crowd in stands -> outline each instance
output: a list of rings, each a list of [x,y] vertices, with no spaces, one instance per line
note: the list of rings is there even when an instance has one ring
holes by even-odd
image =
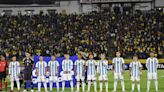
[[[21,58],[24,54],[25,51],[29,51],[34,55],[50,55],[55,52],[60,57],[66,51],[70,52],[71,55],[75,55],[77,52],[81,51],[87,56],[88,52],[92,52],[97,56],[102,51],[106,53],[108,57],[113,57],[116,50],[121,51],[123,57],[130,58],[134,53],[138,54],[140,58],[147,58],[150,51],[155,51],[158,58],[163,58],[164,44],[164,12],[152,11],[148,12],[141,12],[117,14],[118,13],[104,12],[105,13],[94,12],[79,14],[55,14],[51,15],[45,14],[29,15],[31,16],[25,15],[13,15],[9,16],[5,15],[0,17],[0,53],[5,53],[8,57],[11,55],[17,55]]]

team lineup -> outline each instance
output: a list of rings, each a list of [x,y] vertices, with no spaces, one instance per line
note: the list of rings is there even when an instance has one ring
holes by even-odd
[[[41,83],[43,83],[44,88],[46,92],[54,92],[53,88],[53,84],[56,83],[57,92],[59,92],[60,90],[58,77],[58,73],[59,74],[61,75],[62,83],[62,88],[61,90],[63,92],[65,91],[65,81],[69,81],[71,89],[72,92],[74,92],[73,75],[75,75],[76,81],[76,87],[77,87],[75,92],[80,92],[80,84],[82,88],[82,92],[90,92],[91,86],[93,83],[94,87],[94,91],[97,92],[98,89],[100,91],[98,92],[103,92],[103,83],[105,83],[105,92],[110,92],[108,86],[108,74],[107,76],[108,71],[107,69],[108,65],[108,61],[104,53],[100,53],[100,60],[98,60],[98,63],[95,59],[94,61],[94,56],[91,52],[88,56],[89,59],[85,61],[85,60],[81,59],[83,58],[81,53],[78,53],[77,57],[79,58],[74,62],[70,59],[70,57],[68,53],[64,54],[65,59],[62,61],[62,65],[60,66],[57,60],[55,55],[51,55],[51,59],[48,63],[43,60],[43,56],[39,56],[39,61],[35,64],[36,70],[37,79],[38,87],[38,91],[36,92],[41,92]],[[124,60],[121,56],[121,53],[118,51],[112,61],[112,70],[114,77],[114,81],[113,86],[114,84],[113,92],[117,92],[117,82],[119,81],[121,82],[122,92],[126,92],[125,87],[124,80],[124,76],[125,64]],[[5,79],[7,75],[9,75],[11,83],[11,87],[10,92],[13,92],[14,88],[14,81],[16,81],[18,92],[20,92],[20,83],[19,78],[21,71],[20,64],[17,60],[16,56],[12,56],[12,60],[9,64],[9,66],[6,62],[5,67],[9,67],[5,69],[4,68],[4,72],[0,72],[1,78],[1,79]],[[150,92],[150,80],[154,80],[156,92],[158,92],[158,82],[157,71],[158,59],[154,56],[154,52],[150,52],[150,56],[146,61],[146,65],[148,73],[147,74],[147,90],[144,91]],[[135,86],[136,83],[138,91],[139,92],[141,92],[140,87],[140,80],[142,76],[142,66],[139,60],[137,55],[133,55],[132,59],[133,59],[131,63],[130,64],[130,69],[129,71],[132,83],[131,86],[131,92],[134,92]],[[27,81],[30,80],[31,86],[31,92],[34,92],[33,88],[34,88],[32,80],[32,71],[34,67],[34,62],[31,56],[27,51],[26,56],[23,60],[24,74],[23,72],[24,84],[24,91],[22,92],[27,92]],[[50,91],[48,91],[46,77],[47,75],[49,78],[49,83]],[[1,61],[5,61],[5,56],[1,55]],[[100,89],[97,88],[97,74],[98,76],[99,86]],[[87,85],[87,90],[85,90],[86,85],[85,80],[85,76],[87,76],[86,79],[88,84]],[[60,67],[62,67],[62,72],[59,73],[59,68]],[[6,81],[4,84],[6,85]]]

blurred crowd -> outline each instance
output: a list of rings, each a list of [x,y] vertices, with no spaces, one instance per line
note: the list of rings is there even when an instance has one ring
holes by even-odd
[[[163,58],[164,44],[164,12],[152,11],[146,12],[124,13],[122,14],[118,13],[104,12],[94,12],[79,14],[57,14],[50,15],[46,14],[28,15],[13,15],[9,16],[5,15],[0,17],[0,53],[5,53],[9,57],[14,54],[19,56],[20,59],[23,56],[25,51],[29,51],[34,55],[46,55],[48,56],[55,52],[59,56],[63,55],[63,53],[67,51],[72,55],[75,55],[78,51],[83,52],[86,57],[89,52],[93,52],[97,58],[99,52],[105,52],[108,57],[113,57],[115,52],[119,50],[122,53],[123,57],[130,58],[134,53],[138,54],[140,58],[147,58],[150,51],[155,51],[158,58]]]

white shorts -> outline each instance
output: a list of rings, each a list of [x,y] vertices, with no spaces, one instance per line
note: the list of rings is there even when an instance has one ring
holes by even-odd
[[[140,77],[135,77],[131,76],[131,80],[134,81],[140,81]]]
[[[108,80],[107,75],[100,75],[99,78],[100,82],[102,80]]]
[[[84,76],[80,75],[78,75],[75,77],[77,81],[81,81],[79,80],[84,81]]]
[[[92,80],[96,80],[96,76],[94,75],[89,75],[87,76],[87,80],[90,80],[88,81]]]
[[[50,76],[49,78],[49,82],[57,82],[58,78],[57,76]]]
[[[120,73],[114,73],[114,79],[122,79],[120,80],[124,79],[123,75]]]
[[[156,79],[157,79],[157,73],[148,73],[147,77],[149,80]]]
[[[37,78],[37,82],[46,82],[46,77],[44,76],[38,76]]]
[[[72,74],[68,73],[70,74],[62,74],[62,79],[63,81],[67,81],[74,80],[72,78]]]
[[[10,81],[19,81],[19,77],[17,76],[10,76]]]

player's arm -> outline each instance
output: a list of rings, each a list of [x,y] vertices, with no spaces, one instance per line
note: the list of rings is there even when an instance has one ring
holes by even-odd
[[[82,74],[84,77],[86,69],[85,62],[84,60],[84,62]]]
[[[112,69],[114,75],[115,66],[115,63],[113,58],[112,63]]]
[[[65,65],[65,61],[63,59],[62,64],[62,69],[64,72],[65,74],[66,72]]]
[[[20,76],[21,73],[21,67],[19,62],[17,62],[18,64],[18,72]]]
[[[44,74],[46,77],[46,73],[48,72],[48,67],[46,62],[44,60],[45,66],[45,74]]]
[[[129,72],[131,77],[132,71],[132,63],[130,63],[130,64],[129,68],[130,66]]]
[[[59,68],[59,63],[57,63],[57,69],[56,76],[58,76]],[[58,61],[57,60],[57,62],[58,62]]]
[[[146,68],[148,68],[148,64],[149,60],[148,58],[146,61]]]
[[[122,74],[124,74],[125,66],[125,62],[123,58],[122,59]]]
[[[8,72],[9,70],[8,74],[10,77],[11,71],[11,61],[9,64]]]
[[[75,77],[77,74],[77,66],[76,62],[78,61],[75,61],[74,67],[74,71]]]
[[[50,69],[50,62],[52,61],[49,61],[47,67],[47,71],[50,72],[51,72]]]
[[[159,62],[157,58],[156,59],[156,66],[158,69],[158,64]]]
[[[141,77],[142,73],[142,67],[141,63],[139,63],[140,75]]]
[[[36,64],[36,74],[38,77],[38,61]]]

